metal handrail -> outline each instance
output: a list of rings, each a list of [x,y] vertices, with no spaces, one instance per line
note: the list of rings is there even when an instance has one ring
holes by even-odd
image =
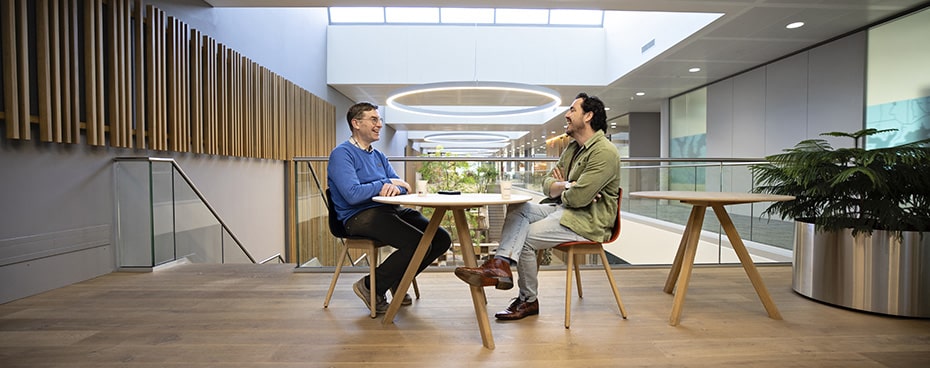
[[[271,256],[257,263],[260,264],[264,264],[269,262],[272,260],[277,259],[279,264],[280,263],[285,263],[285,261],[281,253],[277,253],[277,254]]]

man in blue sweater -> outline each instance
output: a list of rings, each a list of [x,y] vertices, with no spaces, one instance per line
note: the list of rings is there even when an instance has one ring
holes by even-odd
[[[376,313],[385,313],[389,305],[384,296],[386,291],[396,289],[408,265],[429,222],[420,212],[407,208],[375,202],[371,199],[376,196],[393,196],[406,194],[411,191],[410,185],[398,177],[384,154],[372,147],[372,143],[380,139],[380,131],[383,125],[377,106],[365,101],[351,106],[346,116],[352,136],[334,148],[329,157],[328,174],[328,185],[337,215],[349,235],[371,238],[392,246],[397,249],[376,268]],[[445,254],[451,245],[451,237],[445,229],[439,228],[417,272],[421,272],[441,255]],[[353,285],[353,289],[366,305],[370,305],[370,277],[366,275]],[[405,294],[403,306],[412,303]]]

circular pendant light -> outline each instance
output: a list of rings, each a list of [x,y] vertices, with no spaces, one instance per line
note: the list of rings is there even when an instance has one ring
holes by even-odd
[[[479,118],[522,115],[535,113],[552,109],[557,107],[562,103],[559,93],[549,88],[527,84],[506,82],[484,82],[472,81],[470,82],[444,82],[424,84],[397,89],[390,94],[386,101],[387,106],[395,109],[412,113],[435,116],[466,118],[470,117]],[[468,111],[451,111],[419,106],[412,106],[398,102],[402,98],[416,95],[450,91],[487,91],[508,92],[532,95],[544,98],[550,102],[531,107],[521,106],[509,109],[505,107],[496,110]]]

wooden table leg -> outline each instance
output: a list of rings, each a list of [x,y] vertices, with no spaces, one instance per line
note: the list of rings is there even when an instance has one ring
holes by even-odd
[[[480,287],[469,286],[479,328],[483,344],[486,348],[493,350],[495,347],[486,307],[484,289]],[[477,267],[477,263],[473,246],[470,235],[468,224],[466,220],[464,209],[460,208],[454,208],[453,212],[464,263],[468,267]]]
[[[681,264],[681,268],[677,283],[677,289],[674,295],[674,300],[670,317],[669,324],[676,327],[680,321],[680,317],[692,270],[706,209],[706,206],[698,205],[694,205],[691,212],[686,229],[689,230],[682,236],[688,239]]]
[[[682,236],[679,246],[664,287],[664,292],[671,294],[673,292],[675,285],[680,273],[684,252],[688,243],[691,223],[689,220],[684,230]],[[689,217],[689,219],[694,216],[693,212],[695,207],[692,207],[692,213]]]
[[[441,222],[447,208],[436,208],[424,233],[398,286],[397,291],[392,295],[399,296],[406,295],[410,285],[415,277],[418,267],[421,263]],[[403,297],[395,297],[392,300],[382,322],[383,326],[392,323],[396,314],[400,309]]]
[[[713,205],[712,207],[728,237],[733,248],[767,312],[770,318],[778,320],[782,318],[775,304],[767,290],[761,277],[742,241],[731,219],[722,205]]]

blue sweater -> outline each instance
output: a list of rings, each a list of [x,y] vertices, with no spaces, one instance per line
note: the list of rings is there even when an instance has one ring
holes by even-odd
[[[366,209],[386,205],[372,201],[372,197],[380,195],[379,194],[384,183],[391,183],[391,179],[400,179],[384,154],[377,150],[369,152],[359,148],[346,140],[334,148],[329,157],[328,174],[327,184],[330,189],[338,220],[344,223],[349,218]],[[400,187],[402,194],[406,194],[406,188]]]

